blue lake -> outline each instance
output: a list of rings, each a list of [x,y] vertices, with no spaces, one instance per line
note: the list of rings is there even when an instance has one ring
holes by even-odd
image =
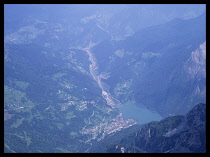
[[[144,106],[140,104],[137,104],[133,102],[128,102],[120,106],[118,106],[118,109],[122,112],[124,120],[125,119],[134,119],[137,123],[138,124],[142,124],[147,123],[153,121],[158,121],[164,118],[159,114],[156,112],[152,111],[148,109]]]

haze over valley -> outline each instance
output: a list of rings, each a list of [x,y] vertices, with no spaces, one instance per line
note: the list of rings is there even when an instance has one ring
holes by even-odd
[[[206,50],[206,4],[201,4],[4,4],[4,153],[11,153],[153,153],[170,153],[195,152],[202,153],[206,152]]]

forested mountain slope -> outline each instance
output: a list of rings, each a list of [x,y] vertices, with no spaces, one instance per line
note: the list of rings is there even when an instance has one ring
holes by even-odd
[[[193,19],[186,20],[176,19],[164,24],[142,29],[126,39],[121,41],[106,40],[97,45],[93,48],[93,52],[97,58],[100,72],[109,76],[109,77],[103,80],[108,85],[110,92],[123,102],[133,100],[150,108],[159,112],[164,116],[168,116],[170,114],[184,114],[190,110],[194,105],[201,102],[205,102],[206,84],[205,79],[206,81],[206,50],[205,21],[205,13],[200,16]]]
[[[164,119],[160,121],[155,121],[139,126],[131,127],[126,130],[116,133],[111,136],[107,136],[104,140],[100,141],[99,144],[91,149],[90,152],[96,151],[110,153],[171,153],[206,153],[206,104],[198,104],[184,116],[180,115],[172,116]]]

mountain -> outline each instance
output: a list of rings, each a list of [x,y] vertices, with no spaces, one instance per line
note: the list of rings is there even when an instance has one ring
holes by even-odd
[[[22,153],[66,153],[89,152],[93,146],[101,141],[106,137],[112,138],[114,133],[121,130],[125,134],[138,130],[137,121],[143,123],[143,119],[149,120],[151,119],[158,120],[171,114],[186,113],[198,102],[205,102],[206,96],[206,82],[205,68],[206,60],[205,25],[205,5],[166,5],[131,5],[75,4],[68,5],[62,4],[58,5],[26,4],[5,4],[4,33],[4,152],[9,153],[13,152]],[[134,109],[138,118],[127,118],[125,114],[134,114]],[[120,111],[124,106],[126,113]],[[148,115],[142,114],[145,110]],[[140,105],[145,106],[142,110]]]
[[[101,141],[96,148],[92,150],[94,153],[94,150],[101,150],[107,153],[168,153],[206,153],[206,104],[198,104],[184,116],[180,115],[172,116],[164,119],[160,121],[154,121],[135,128],[135,129],[131,127],[127,129],[127,135],[122,131],[115,134],[110,138],[108,137]],[[102,146],[107,149],[102,148]]]
[[[140,29],[164,23],[173,20],[174,18],[189,19],[194,18],[202,14],[206,9],[204,4],[163,4],[165,5],[159,4],[152,5],[148,4],[84,4],[74,4],[68,5],[62,4],[56,5],[44,4],[46,5],[36,4],[31,5],[29,4],[16,4],[10,5],[5,4],[5,14],[8,18],[5,19],[5,25],[7,29],[5,32],[13,32],[13,29],[18,29],[23,26],[29,23],[32,23],[35,18],[41,21],[47,21],[53,23],[57,23],[69,25],[75,29],[81,26],[81,23],[87,26],[87,25],[91,24],[93,25],[92,29],[100,29],[104,32],[109,34],[112,39],[117,40],[125,39],[126,36],[130,36]],[[9,11],[13,9],[13,12]],[[154,20],[150,20],[151,17]],[[16,25],[13,25],[15,21]],[[27,15],[25,14],[27,11]]]
[[[78,152],[85,151],[86,146],[90,145],[92,139],[98,139],[102,138],[108,134],[135,124],[134,120],[127,120],[123,119],[119,112],[107,104],[101,94],[101,90],[98,85],[92,77],[89,71],[89,58],[86,52],[79,49],[75,49],[67,47],[60,48],[59,41],[55,44],[51,44],[54,42],[54,34],[49,35],[47,30],[43,28],[37,28],[36,24],[24,27],[17,32],[6,37],[5,42],[4,75],[5,79],[4,86],[4,111],[5,117],[4,121],[5,131],[5,152]],[[54,29],[58,26],[44,23],[47,29]],[[111,126],[116,125],[116,127]]]
[[[196,104],[201,102],[205,103],[206,79],[205,73],[206,57],[205,43],[206,39],[205,34],[205,13],[200,16],[195,18],[186,20],[176,19],[164,24],[154,26],[137,31],[134,35],[120,41],[106,40],[100,43],[93,48],[93,52],[98,61],[99,72],[109,74],[109,78],[103,80],[103,82],[107,84],[111,93],[122,102],[126,102],[130,100],[137,102],[135,103],[143,104],[152,110],[158,111],[162,116],[166,117],[172,114],[173,115],[180,113],[185,114]],[[191,70],[195,68],[196,70]]]

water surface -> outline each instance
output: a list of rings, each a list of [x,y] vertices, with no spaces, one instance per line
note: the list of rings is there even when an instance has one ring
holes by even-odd
[[[120,106],[118,106],[118,107],[120,111],[121,112],[122,112],[124,120],[125,119],[134,119],[137,123],[138,124],[142,124],[147,123],[151,121],[158,121],[164,118],[158,113],[154,111],[152,111],[148,109],[143,105],[141,104],[137,104],[134,102],[128,102],[126,103],[125,103]]]

